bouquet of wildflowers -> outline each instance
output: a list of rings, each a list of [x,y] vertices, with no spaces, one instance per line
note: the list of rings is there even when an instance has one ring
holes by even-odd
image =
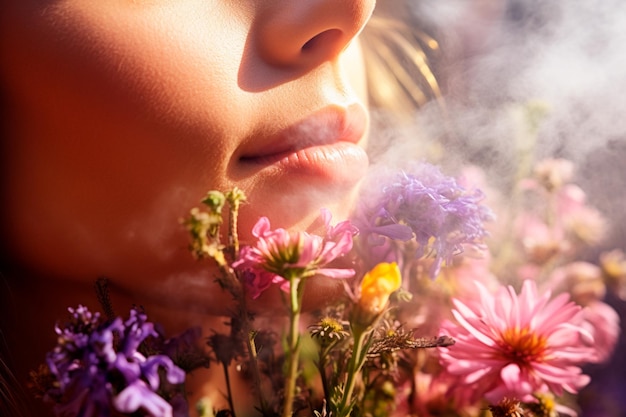
[[[234,416],[241,413],[236,393],[227,386],[228,409],[189,406],[185,401],[184,374],[214,361],[224,368],[226,377],[234,363],[249,376],[250,388],[256,395],[255,414],[261,416],[479,416],[554,416],[561,413],[576,415],[576,394],[590,381],[583,371],[585,364],[607,361],[619,335],[618,314],[602,300],[607,289],[621,295],[626,274],[625,255],[617,251],[604,254],[598,264],[580,261],[583,251],[597,244],[605,226],[602,216],[585,202],[584,192],[571,182],[572,164],[561,160],[546,160],[515,185],[512,209],[499,208],[497,194],[485,196],[469,171],[460,180],[445,175],[434,165],[420,164],[376,179],[355,208],[353,218],[333,224],[330,213],[322,208],[320,216],[327,229],[323,236],[295,230],[273,229],[267,217],[259,219],[252,231],[256,243],[239,247],[237,217],[245,195],[239,190],[211,191],[203,201],[204,209],[194,208],[184,223],[191,236],[191,249],[195,257],[217,263],[221,272],[217,282],[237,301],[226,333],[215,333],[202,340],[196,330],[175,338],[166,338],[141,310],[132,310],[128,319],[93,313],[82,307],[70,309],[70,322],[57,326],[58,343],[34,377],[39,394],[62,416],[130,415],[135,416]],[[273,285],[283,290],[286,325],[280,329],[261,327],[247,304]],[[346,296],[316,312],[302,311],[306,283],[324,276],[343,281]],[[497,209],[493,211],[483,204],[489,198]],[[107,312],[106,290],[99,296]],[[226,221],[227,236],[221,236]]]

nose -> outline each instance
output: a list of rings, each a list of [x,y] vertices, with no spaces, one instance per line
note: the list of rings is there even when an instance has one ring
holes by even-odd
[[[375,0],[283,0],[281,1],[268,1],[266,6],[257,16],[257,33],[256,40],[259,53],[264,60],[272,65],[293,68],[313,67],[323,62],[335,59],[359,33],[370,18],[375,6]]]

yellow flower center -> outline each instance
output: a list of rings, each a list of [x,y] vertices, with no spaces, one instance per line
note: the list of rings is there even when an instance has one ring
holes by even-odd
[[[521,329],[516,327],[514,328],[507,328],[501,335],[501,339],[499,343],[505,357],[511,361],[519,365],[527,364],[532,361],[541,360],[545,351],[547,343],[546,338],[531,331],[526,327]]]
[[[331,317],[325,317],[320,320],[320,326],[323,330],[323,331],[328,333],[335,332],[340,332],[344,329],[341,323],[335,319]]]

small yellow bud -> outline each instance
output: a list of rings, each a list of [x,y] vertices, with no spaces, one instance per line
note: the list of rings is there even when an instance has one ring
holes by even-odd
[[[358,307],[364,312],[376,315],[381,313],[387,306],[390,295],[401,287],[401,272],[396,262],[392,263],[381,263],[377,265],[365,275],[361,284],[361,294],[358,303]]]

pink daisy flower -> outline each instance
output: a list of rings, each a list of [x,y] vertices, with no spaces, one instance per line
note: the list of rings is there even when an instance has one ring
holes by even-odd
[[[589,347],[593,338],[583,327],[584,318],[581,308],[569,300],[569,294],[561,294],[552,299],[549,292],[539,296],[535,281],[525,280],[519,295],[510,287],[501,287],[495,294],[491,293],[480,283],[476,283],[479,290],[478,299],[466,304],[457,299],[453,300],[455,308],[452,312],[458,324],[447,321],[442,326],[442,332],[456,339],[456,345],[440,349],[440,359],[447,372],[461,377],[461,381],[474,391],[476,398],[484,397],[494,405],[505,397],[514,398],[524,401],[533,401],[533,394],[549,392],[560,395],[565,391],[575,393],[589,382],[589,377],[581,373],[580,365],[592,357],[594,350]]]
[[[352,277],[355,273],[354,269],[338,268],[327,268],[328,264],[352,250],[353,236],[357,233],[357,229],[348,221],[341,222],[334,226],[330,225],[331,216],[329,210],[322,210],[321,216],[326,226],[327,230],[325,237],[298,231],[290,231],[280,228],[271,230],[269,220],[265,217],[260,218],[252,230],[252,234],[258,239],[256,245],[243,247],[240,252],[239,258],[232,266],[246,275],[254,274],[256,278],[247,278],[246,281],[253,297],[257,297],[261,292],[268,287],[268,273],[272,278],[272,282],[281,284],[283,290],[288,290],[290,280],[296,278],[301,279],[316,275],[322,275],[339,279]]]
[[[593,336],[595,342],[591,346],[594,350],[594,355],[587,360],[592,363],[602,363],[608,361],[613,353],[618,341],[620,334],[620,318],[617,312],[609,305],[601,301],[594,301],[585,306],[584,312],[584,326]]]

